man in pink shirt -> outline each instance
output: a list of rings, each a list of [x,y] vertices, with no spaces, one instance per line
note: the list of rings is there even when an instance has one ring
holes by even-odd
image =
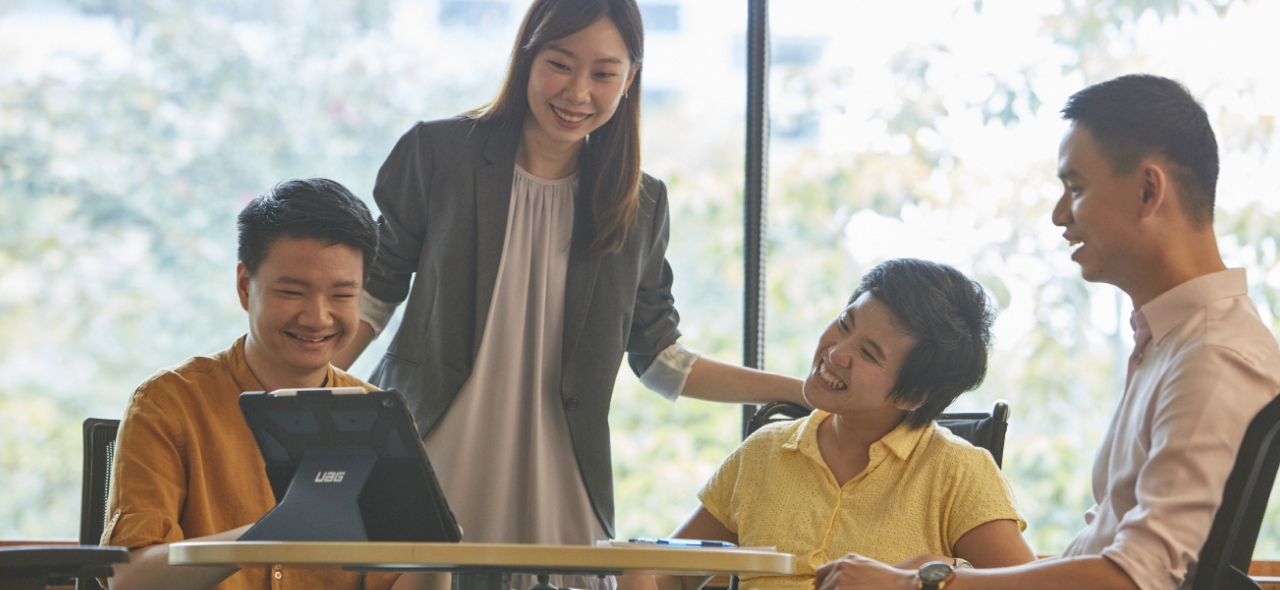
[[[914,570],[897,569],[853,554],[818,569],[816,590],[919,588],[934,590],[1065,588],[1167,590],[1190,587],[1198,554],[1205,541],[1245,429],[1255,414],[1280,391],[1280,348],[1248,297],[1244,269],[1227,269],[1219,253],[1212,223],[1218,164],[1216,141],[1204,110],[1177,81],[1134,74],[1092,86],[1073,95],[1061,113],[1071,123],[1060,144],[1058,174],[1065,188],[1051,219],[1061,227],[1086,280],[1114,284],[1132,298],[1135,345],[1122,398],[1095,459],[1092,475],[1095,504],[1085,515],[1086,526],[1059,557],[1010,568],[952,570],[950,564],[935,562]]]

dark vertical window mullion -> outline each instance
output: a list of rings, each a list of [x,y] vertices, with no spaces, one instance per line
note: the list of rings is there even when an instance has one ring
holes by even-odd
[[[744,330],[743,361],[745,366],[760,369],[765,368],[765,281],[767,220],[766,215],[767,161],[769,130],[768,90],[769,56],[768,0],[748,0],[747,61],[746,155],[744,193],[745,224],[744,241],[745,282],[744,287]],[[749,404],[743,407],[743,436],[756,407]]]

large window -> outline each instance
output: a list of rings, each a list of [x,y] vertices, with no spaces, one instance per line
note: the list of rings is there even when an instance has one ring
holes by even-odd
[[[1093,455],[1120,393],[1132,344],[1129,299],[1113,287],[1084,283],[1049,212],[1063,188],[1056,178],[1057,144],[1066,126],[1058,112],[1069,95],[1082,87],[1126,73],[1147,72],[1178,78],[1204,103],[1218,135],[1222,160],[1216,227],[1227,264],[1248,268],[1251,294],[1272,330],[1280,328],[1280,270],[1274,253],[1280,232],[1280,199],[1275,198],[1280,162],[1271,149],[1280,134],[1273,121],[1280,112],[1280,74],[1258,60],[1280,48],[1268,28],[1280,22],[1275,3],[1125,2],[1090,0],[1059,2],[914,2],[872,3],[796,0],[771,6],[776,53],[784,42],[822,50],[788,52],[806,57],[774,65],[772,94],[775,129],[804,129],[772,140],[768,343],[771,368],[794,373],[808,367],[813,337],[849,294],[864,271],[885,258],[915,256],[950,263],[980,280],[998,303],[997,341],[987,382],[957,403],[964,409],[987,409],[995,399],[1007,399],[1013,408],[1004,467],[1030,524],[1026,535],[1039,552],[1058,552],[1083,525],[1082,514],[1092,503],[1089,481]],[[1259,554],[1278,555],[1276,517],[1269,519]]]
[[[80,422],[87,416],[118,417],[136,384],[161,367],[226,347],[245,329],[234,291],[234,214],[250,199],[283,178],[327,175],[368,200],[377,169],[395,141],[416,120],[449,116],[485,102],[497,89],[526,0],[487,0],[168,3],[131,0],[65,0],[0,7],[0,479],[0,538],[71,538],[79,526]],[[1280,51],[1280,6],[1273,2],[1146,0],[824,2],[773,2],[767,347],[768,369],[799,375],[807,373],[816,336],[870,267],[887,257],[918,256],[950,263],[980,279],[1001,307],[988,382],[958,404],[981,409],[1004,397],[1014,409],[1004,467],[1030,523],[1027,535],[1038,552],[1057,552],[1083,523],[1092,454],[1116,401],[1128,351],[1127,300],[1113,288],[1083,283],[1047,213],[1060,189],[1055,176],[1060,107],[1070,92],[1119,74],[1142,71],[1180,78],[1206,104],[1219,136],[1223,165],[1216,225],[1228,263],[1248,268],[1251,292],[1266,320],[1279,330],[1280,159],[1271,151],[1279,136],[1280,76],[1265,64]],[[675,291],[687,345],[725,361],[741,360],[744,118],[746,0],[641,1],[649,29],[644,77],[644,168],[670,187]],[[739,408],[685,400],[672,404],[641,388],[625,367],[619,376],[611,418],[619,536],[664,535],[696,505],[695,492],[739,439]],[[1269,516],[1258,555],[1280,556],[1280,516]],[[352,370],[365,377],[388,340],[384,336]]]

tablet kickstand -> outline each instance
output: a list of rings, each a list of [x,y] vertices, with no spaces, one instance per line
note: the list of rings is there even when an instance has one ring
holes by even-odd
[[[379,457],[371,449],[350,449],[306,450],[282,501],[241,536],[240,540],[251,541],[367,541],[367,535],[358,504],[359,497]]]

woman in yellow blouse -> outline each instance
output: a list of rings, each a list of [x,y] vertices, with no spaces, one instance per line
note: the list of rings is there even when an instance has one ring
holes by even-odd
[[[821,335],[804,388],[804,397],[816,410],[809,418],[763,427],[733,452],[699,493],[701,505],[672,536],[730,541],[741,546],[766,546],[797,555],[795,576],[744,577],[742,589],[797,590],[812,588],[815,569],[852,551],[909,569],[937,559],[956,566],[997,567],[1031,562],[1035,556],[1020,534],[1025,527],[1012,493],[990,455],[936,425],[934,419],[962,393],[976,387],[985,376],[993,312],[980,286],[949,266],[913,259],[896,259],[881,264],[866,275],[847,306]],[[662,589],[700,586],[705,580],[658,578]]]

